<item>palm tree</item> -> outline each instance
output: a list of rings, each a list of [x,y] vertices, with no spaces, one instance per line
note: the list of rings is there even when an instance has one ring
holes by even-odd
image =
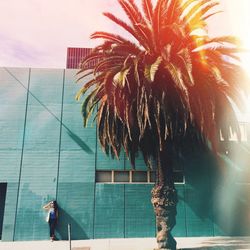
[[[151,0],[143,0],[141,9],[131,0],[117,0],[127,16],[130,22],[121,20],[110,13],[103,13],[106,17],[131,34],[131,39],[107,32],[96,32],[92,34],[91,39],[101,38],[104,42],[93,49],[92,53],[81,62],[81,69],[78,73],[78,80],[88,79],[76,96],[78,100],[83,94],[87,95],[82,105],[82,112],[85,127],[93,111],[97,108],[96,119],[100,143],[106,154],[110,154],[118,158],[122,148],[134,167],[137,151],[142,152],[145,162],[149,168],[155,168],[157,174],[155,185],[152,190],[152,202],[155,212],[158,231],[157,240],[159,249],[176,249],[176,242],[172,236],[171,231],[175,224],[177,197],[173,176],[173,155],[181,150],[181,146],[188,138],[189,143],[210,143],[216,152],[217,148],[218,132],[227,139],[231,130],[239,135],[239,127],[232,107],[232,103],[242,108],[240,93],[244,85],[238,82],[241,72],[237,57],[235,53],[239,51],[238,41],[235,37],[229,36],[210,38],[207,31],[207,19],[218,12],[212,11],[218,3],[211,0],[158,0],[154,7]],[[94,67],[88,68],[89,62],[96,62]],[[156,167],[151,163],[156,161]]]

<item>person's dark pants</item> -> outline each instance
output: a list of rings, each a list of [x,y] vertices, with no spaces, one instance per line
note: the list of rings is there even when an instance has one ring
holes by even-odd
[[[49,222],[50,233],[50,237],[54,238],[55,237],[55,233],[56,219],[50,219]]]

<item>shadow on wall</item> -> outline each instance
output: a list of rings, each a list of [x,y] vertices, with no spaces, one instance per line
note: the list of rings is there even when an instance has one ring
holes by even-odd
[[[71,239],[73,240],[86,239],[88,238],[85,232],[78,222],[72,217],[63,209],[59,207],[59,219],[58,224],[56,228],[56,237],[61,240],[68,240],[68,226],[70,223],[71,227]]]
[[[250,239],[248,238],[217,238],[208,240],[210,239],[205,240],[199,244],[198,245],[200,246],[189,248],[180,248],[183,250],[192,250],[207,249],[212,250],[212,249],[216,250],[221,249],[227,250],[242,249],[250,249]]]
[[[48,239],[49,235],[48,224],[46,221],[46,217],[47,213],[42,207],[46,204],[48,200],[52,200],[52,196],[48,195],[46,197],[39,195],[30,187],[31,183],[22,183],[20,189],[21,191],[19,195],[18,206],[15,231],[14,240],[39,240]],[[36,185],[33,183],[34,187]]]
[[[89,154],[93,154],[94,153],[88,145],[78,136],[69,129],[64,125],[63,125],[66,129],[68,134],[73,141],[78,145],[80,146],[83,151]]]
[[[250,205],[249,194],[250,188],[248,185],[248,193],[245,186],[239,185],[238,186],[235,173],[236,169],[232,169],[229,164],[224,162],[225,166],[224,177],[219,173],[220,167],[213,154],[208,149],[187,147],[183,155],[183,163],[186,181],[185,190],[185,197],[179,197],[179,199],[184,201],[188,207],[187,210],[191,211],[205,223],[209,220],[212,224],[205,230],[210,230],[211,236],[221,235],[244,236],[250,235]],[[229,178],[228,172],[230,172],[232,178]],[[189,219],[189,214],[187,214],[187,219]],[[233,160],[228,158],[229,162]],[[234,163],[235,166],[238,165]]]
[[[17,218],[15,234],[15,240],[40,240],[49,239],[49,229],[47,221],[46,223],[47,211],[41,208],[46,204],[51,200],[54,200],[52,196],[48,195],[45,197],[35,194],[31,189],[29,183],[24,183],[21,188],[21,194],[19,201],[18,211]],[[87,239],[88,237],[85,232],[83,227],[78,223],[80,223],[71,216],[63,209],[61,208],[59,202],[59,219],[58,224],[56,227],[56,237],[60,240],[68,240],[68,224],[71,224],[71,240]]]

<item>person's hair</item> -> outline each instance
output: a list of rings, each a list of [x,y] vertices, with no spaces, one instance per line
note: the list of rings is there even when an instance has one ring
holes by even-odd
[[[57,210],[58,209],[58,205],[56,201],[57,200],[53,200],[50,202],[54,204],[54,209]]]

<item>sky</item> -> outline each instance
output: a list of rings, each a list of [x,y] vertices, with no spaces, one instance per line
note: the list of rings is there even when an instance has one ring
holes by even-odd
[[[102,15],[102,12],[107,11],[111,12],[120,17],[124,17],[120,7],[116,0],[21,0],[0,0],[0,66],[20,67],[53,68],[64,68],[66,64],[66,55],[67,47],[92,47],[98,44],[98,41],[93,41],[89,38],[92,32],[99,30],[114,32],[120,32],[116,25]],[[211,35],[223,35],[227,34],[239,36],[243,40],[245,47],[250,48],[250,34],[249,30],[250,22],[250,17],[249,13],[250,5],[250,0],[220,0],[220,4],[219,9],[224,11],[210,19],[209,26],[209,31]],[[245,55],[243,58],[244,63],[250,72],[250,63],[249,56]],[[140,3],[140,0],[135,1]]]

